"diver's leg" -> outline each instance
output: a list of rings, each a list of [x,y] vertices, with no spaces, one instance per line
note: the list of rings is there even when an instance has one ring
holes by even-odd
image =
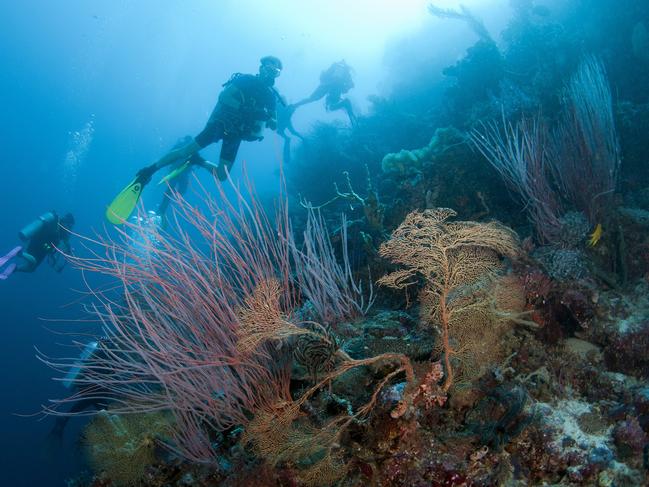
[[[184,160],[212,143],[216,142],[222,138],[224,134],[224,128],[223,123],[219,121],[217,117],[220,113],[218,104],[213,111],[207,123],[202,131],[195,137],[191,139],[184,145],[169,152],[155,163],[143,170],[149,178],[158,170],[179,160]]]
[[[325,107],[327,111],[334,111],[340,109],[342,102],[341,95],[339,91],[333,91],[329,92],[325,100]]]
[[[290,152],[291,138],[285,135],[283,137],[284,141],[283,150],[283,158],[285,163],[290,163],[291,154]]]
[[[64,431],[67,424],[70,418],[69,416],[60,416],[55,418],[55,422],[52,428],[49,433],[49,437],[56,440],[58,442],[62,441]]]
[[[156,171],[164,167],[177,161],[186,159],[192,155],[197,152],[202,148],[196,140],[197,139],[193,139],[185,145],[177,149],[173,150],[169,152],[154,164]]]
[[[354,113],[351,102],[349,99],[344,99],[342,102],[343,107],[347,113],[348,117],[349,117],[350,123],[353,127],[357,125],[357,119],[355,114]]]
[[[225,137],[224,136],[220,154],[220,159],[216,174],[219,180],[223,181],[227,180],[228,175],[236,158],[241,141],[241,139],[233,137]]]
[[[8,262],[15,257],[20,255],[22,251],[22,246],[17,246],[0,259],[0,267],[4,266]],[[9,277],[15,272],[18,267],[16,263],[10,262],[0,273],[0,280],[5,280]]]
[[[188,187],[190,177],[192,173],[192,168],[191,166],[176,178],[176,182],[172,189],[180,195],[184,195]]]
[[[160,169],[179,160],[183,160],[186,159],[202,148],[193,138],[191,141],[184,145],[167,153],[160,159],[152,165],[144,167],[137,172],[136,177],[139,182],[144,185],[148,183],[153,175]]]
[[[54,425],[50,431],[49,436],[59,441],[62,439],[66,427],[71,417],[91,408],[99,410],[106,406],[101,400],[94,398],[90,399],[80,399],[73,403],[69,410],[65,413],[66,415],[57,417]]]
[[[215,117],[218,113],[218,104],[204,128],[196,137],[192,138],[184,145],[167,153],[154,164],[145,168],[141,172],[145,172],[149,179],[158,170],[179,160],[185,160],[197,152],[211,144],[216,142],[222,138],[224,129],[223,124]]]
[[[24,272],[31,273],[37,268],[38,264],[37,260],[31,255],[24,252],[19,256],[19,263],[11,263],[5,267],[5,269],[0,272],[0,280],[5,280],[9,278],[14,272]]]
[[[329,110],[335,110],[344,109],[348,116],[352,126],[356,125],[357,120],[352,107],[350,99],[339,99],[339,100],[328,105]]]
[[[37,257],[31,254],[23,251],[20,255],[21,261],[17,264],[16,271],[21,272],[30,273],[36,270],[40,262]]]
[[[192,170],[191,167],[187,169],[174,179],[170,185],[168,185],[158,206],[156,212],[162,219],[162,224],[163,228],[166,228],[166,219],[165,214],[171,202],[174,197],[174,193],[178,193],[180,196],[184,194],[188,186],[189,176]]]

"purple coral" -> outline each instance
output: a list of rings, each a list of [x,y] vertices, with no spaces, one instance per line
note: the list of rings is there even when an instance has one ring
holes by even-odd
[[[643,430],[636,416],[631,416],[616,425],[613,431],[613,437],[616,445],[620,452],[624,456],[629,456],[640,453],[647,443],[647,435]]]

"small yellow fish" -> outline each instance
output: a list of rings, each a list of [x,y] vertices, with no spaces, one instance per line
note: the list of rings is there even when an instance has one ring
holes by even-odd
[[[589,241],[589,246],[592,247],[596,246],[600,239],[601,239],[603,232],[603,228],[602,226],[599,222],[590,236]]]

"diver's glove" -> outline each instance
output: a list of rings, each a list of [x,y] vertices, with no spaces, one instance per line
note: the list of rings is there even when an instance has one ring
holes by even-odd
[[[156,163],[139,170],[136,175],[137,181],[143,185],[145,185],[149,183],[152,177],[157,170]]]

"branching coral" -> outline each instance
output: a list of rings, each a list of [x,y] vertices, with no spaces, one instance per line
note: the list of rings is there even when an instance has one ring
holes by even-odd
[[[549,137],[547,127],[539,120],[523,120],[514,125],[506,121],[503,114],[502,126],[493,122],[484,124],[480,130],[474,130],[471,137],[474,144],[501,176],[510,189],[518,196],[525,207],[530,221],[533,225],[538,239],[543,243],[556,241],[560,234],[561,225],[559,220],[561,208],[559,196],[554,191],[550,178],[550,164],[547,147]]]
[[[616,188],[621,158],[614,120],[611,95],[605,70],[601,62],[595,58],[588,58],[583,61],[565,88],[560,124],[551,133],[540,116],[530,120],[523,120],[514,125],[503,119],[501,124],[489,123],[472,133],[473,143],[521,200],[525,207],[541,243],[559,243],[561,235],[561,209],[567,206],[585,213],[592,224],[600,223],[610,212],[612,195]]]
[[[584,212],[592,224],[600,223],[610,210],[612,194],[616,189],[621,161],[621,152],[616,131],[611,93],[605,69],[601,61],[594,57],[587,57],[581,64],[566,86],[563,103],[564,107],[562,121],[555,131],[552,158],[556,181],[566,199],[579,210]]]
[[[478,18],[465,6],[460,6],[460,12],[452,9],[446,9],[438,7],[431,3],[428,6],[428,10],[431,15],[443,19],[454,19],[463,21],[483,40],[493,43],[493,40],[487,30],[482,20]]]
[[[465,369],[478,366],[484,358],[478,357],[474,366],[468,365],[479,350],[488,354],[492,340],[485,341],[494,331],[494,303],[492,285],[497,272],[501,267],[501,256],[513,257],[518,251],[518,239],[513,231],[497,223],[447,222],[449,218],[456,215],[453,210],[441,208],[422,212],[412,212],[393,233],[390,240],[382,245],[379,251],[380,255],[406,267],[380,278],[380,284],[399,289],[415,283],[418,277],[424,278],[424,286],[421,292],[421,300],[430,324],[440,329],[440,350],[443,355],[445,374],[443,390],[448,391],[456,379],[452,359],[457,358],[467,362]]]
[[[310,301],[322,323],[329,325],[334,325],[343,321],[357,318],[366,314],[374,301],[373,289],[370,281],[367,290],[364,290],[361,282],[354,279],[348,252],[347,221],[343,214],[341,221],[341,242],[342,264],[338,263],[323,216],[315,209],[309,208],[307,223],[303,235],[303,243],[300,249],[292,237],[289,243],[296,271],[295,278],[302,295]]]

